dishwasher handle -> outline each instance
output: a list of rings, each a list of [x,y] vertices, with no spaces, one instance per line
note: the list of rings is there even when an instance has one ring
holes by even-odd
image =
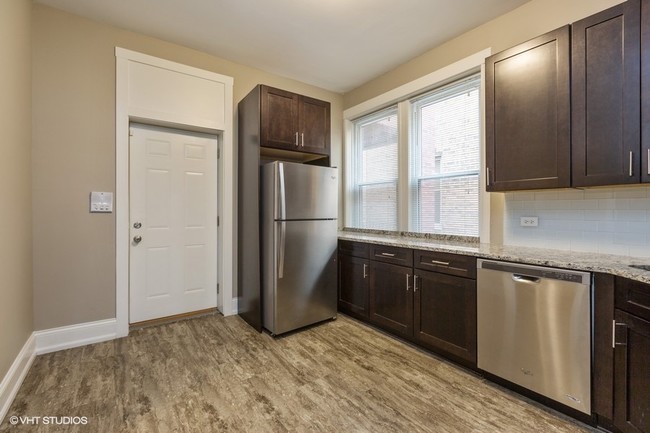
[[[525,275],[513,273],[512,276],[512,280],[516,282],[530,284],[537,284],[541,281],[541,277],[536,277]]]

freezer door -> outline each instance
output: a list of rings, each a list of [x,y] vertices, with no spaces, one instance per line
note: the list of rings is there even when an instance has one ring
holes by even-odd
[[[309,220],[305,221],[282,221],[274,223],[274,273],[266,273],[264,300],[265,304],[264,325],[272,333],[276,335],[335,317],[337,310],[336,258],[337,238],[337,225],[335,220]]]
[[[336,168],[313,166],[295,163],[283,162],[274,162],[274,174],[264,178],[265,182],[275,182],[275,220],[327,219],[336,219],[338,212],[338,174]]]

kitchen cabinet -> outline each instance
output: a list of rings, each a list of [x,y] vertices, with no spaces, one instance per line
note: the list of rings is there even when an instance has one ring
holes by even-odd
[[[330,103],[291,92],[266,86],[260,86],[260,96],[261,100],[260,115],[262,120],[260,146],[264,147],[317,154],[330,156]]]
[[[413,330],[413,254],[412,250],[396,247],[377,245],[370,245],[370,255],[372,259],[370,263],[370,313],[369,318],[371,322],[400,336],[411,337]]]
[[[414,294],[414,337],[417,342],[430,349],[468,361],[472,366],[476,364],[477,331],[476,294],[476,259],[468,256],[424,251],[415,251]]]
[[[637,183],[641,181],[640,171],[641,134],[640,129],[640,52],[640,0],[630,0],[572,24],[572,183],[573,187]]]
[[[360,243],[345,241],[339,241],[339,262],[338,309],[354,317],[368,320],[369,289],[370,281],[369,273],[368,245]]]
[[[592,373],[593,377],[592,396],[592,410],[598,417],[598,424],[603,425],[611,425],[613,419],[614,383],[613,379],[614,373],[614,350],[612,346],[612,325],[614,318],[615,276],[606,274],[594,273],[593,290],[593,363]]]
[[[650,285],[620,277],[615,278],[615,300],[614,321],[612,325],[614,335],[607,340],[612,341],[614,346],[613,377],[613,426],[623,432],[646,433],[650,432],[650,392],[650,372],[649,368],[650,362]]]
[[[569,26],[565,26],[532,40],[494,55],[486,59],[486,135],[487,191],[493,191],[570,187],[570,59]]]
[[[448,253],[423,251],[391,246],[360,243],[341,240],[339,244],[339,310],[433,351],[449,357],[471,367],[476,366],[476,258]]]
[[[646,183],[650,182],[650,1],[644,0],[641,4],[641,129],[641,139],[642,147],[641,156],[642,166],[641,170],[642,182]]]
[[[237,278],[239,315],[254,328],[261,331],[262,325],[260,248],[260,166],[265,163],[278,160],[304,163],[329,167],[330,139],[330,103],[263,85],[258,85],[238,103],[238,219],[237,224],[238,260]]]
[[[413,302],[412,279],[412,268],[373,261],[370,266],[371,289],[370,294],[370,321],[375,324],[396,334],[405,337],[411,337],[413,328]]]

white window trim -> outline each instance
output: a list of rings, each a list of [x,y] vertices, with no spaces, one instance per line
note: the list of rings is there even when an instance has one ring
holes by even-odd
[[[353,145],[354,127],[353,120],[396,103],[398,107],[398,116],[401,121],[409,118],[411,108],[408,99],[412,97],[449,83],[472,73],[481,72],[480,115],[482,126],[485,121],[485,59],[491,55],[491,47],[479,52],[373,98],[348,109],[343,112],[344,124],[344,181],[345,189],[343,206],[344,210],[344,227],[352,226],[354,209],[352,205],[353,201],[354,179],[347,174],[353,160]],[[408,231],[408,220],[405,214],[408,208],[409,190],[409,174],[408,141],[410,121],[399,123],[409,128],[400,128],[399,139],[398,218],[398,231]],[[490,243],[490,196],[485,190],[485,143],[484,128],[482,128],[480,150],[481,164],[479,178],[480,187],[479,200],[479,233],[480,243]]]

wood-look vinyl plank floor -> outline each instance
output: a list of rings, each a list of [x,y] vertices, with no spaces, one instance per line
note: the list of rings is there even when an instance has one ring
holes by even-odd
[[[118,433],[215,432],[401,432],[464,433],[468,432],[567,433],[596,431],[492,384],[462,369],[396,340],[345,316],[333,321],[276,339],[256,332],[236,316],[211,315],[132,331],[129,337],[37,357],[0,428],[0,433],[19,432],[114,432]],[[10,425],[10,416],[86,416],[88,425]]]

